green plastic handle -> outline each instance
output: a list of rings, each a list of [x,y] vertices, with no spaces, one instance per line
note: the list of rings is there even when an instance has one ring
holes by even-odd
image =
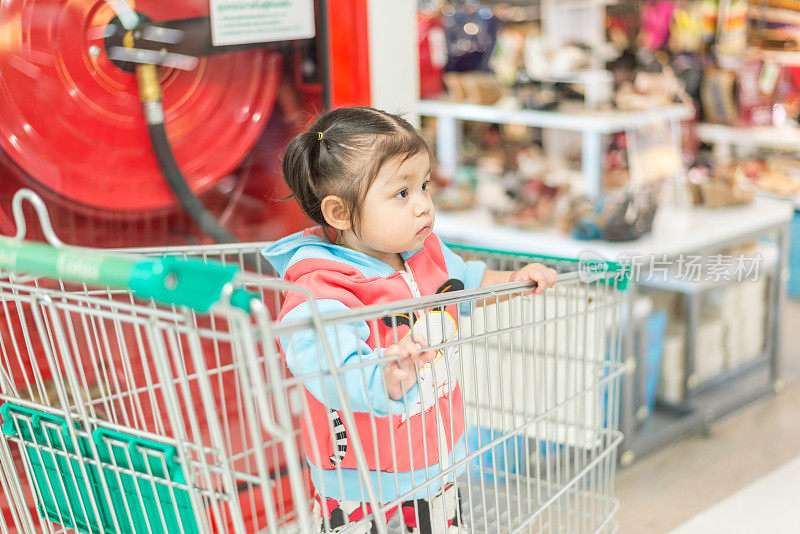
[[[218,262],[176,258],[168,256],[153,258],[130,257],[119,254],[111,254],[85,248],[71,247],[56,248],[46,244],[0,237],[0,269],[97,286],[105,286],[117,289],[131,290],[137,297],[153,299],[159,303],[186,306],[198,312],[206,312],[221,300],[225,286],[231,283],[240,270],[238,266],[222,264]],[[235,289],[229,303],[249,313],[251,299],[259,296],[241,289]]]

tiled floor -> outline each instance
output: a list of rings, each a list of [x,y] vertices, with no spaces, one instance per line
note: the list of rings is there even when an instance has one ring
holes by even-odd
[[[783,319],[782,347],[784,375],[788,385],[781,394],[757,403],[713,426],[709,436],[689,438],[641,460],[618,472],[616,494],[621,503],[617,517],[621,534],[657,534],[667,532],[730,496],[774,470],[800,456],[800,339],[800,303],[788,300]]]
[[[669,533],[672,534],[705,534],[722,531],[726,534],[749,534],[762,532],[773,534],[795,534],[800,531],[800,509],[797,505],[800,499],[800,456],[698,515]]]

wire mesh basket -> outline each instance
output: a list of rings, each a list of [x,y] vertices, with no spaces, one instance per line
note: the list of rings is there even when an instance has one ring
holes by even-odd
[[[434,532],[613,532],[614,468],[616,462],[621,337],[626,275],[616,264],[584,266],[578,262],[454,246],[454,250],[500,270],[539,260],[559,268],[559,283],[541,295],[533,295],[529,283],[518,283],[445,293],[293,321],[277,320],[286,292],[303,292],[316,310],[308,291],[275,278],[259,260],[264,244],[151,249],[109,253],[1,239],[0,266],[8,271],[0,283],[0,418],[0,486],[4,495],[0,532],[170,533],[231,532],[407,532],[421,516],[420,507],[447,493],[452,514],[429,509]],[[436,359],[418,370],[418,394],[391,401],[360,396],[343,388],[344,377],[354,373],[366,382],[389,360],[380,350],[412,333],[424,336]],[[364,497],[345,525],[336,525],[318,508],[344,484],[355,484]],[[350,358],[342,358],[339,335],[378,327],[389,330]],[[314,370],[292,375],[285,362],[297,343],[311,344],[320,356]],[[336,416],[312,420],[310,403],[320,403]]]

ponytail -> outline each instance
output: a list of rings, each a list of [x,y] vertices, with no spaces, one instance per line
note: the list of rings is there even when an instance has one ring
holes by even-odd
[[[321,199],[316,191],[310,162],[318,157],[314,152],[319,150],[319,142],[312,135],[310,131],[297,136],[290,141],[285,150],[282,165],[283,175],[296,200],[307,217],[316,223],[325,226],[326,222],[321,210]]]

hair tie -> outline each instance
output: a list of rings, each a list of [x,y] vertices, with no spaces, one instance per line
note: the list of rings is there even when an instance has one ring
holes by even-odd
[[[317,132],[318,136],[318,140],[322,140],[323,138],[323,132],[319,131]]]

